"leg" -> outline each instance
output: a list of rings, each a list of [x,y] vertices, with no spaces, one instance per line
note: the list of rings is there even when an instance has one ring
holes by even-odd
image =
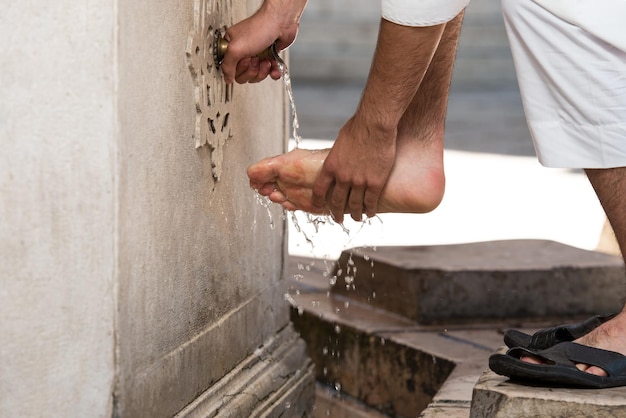
[[[614,229],[622,251],[626,250],[626,196],[622,190],[626,185],[626,168],[607,168],[623,166],[626,161],[625,135],[622,121],[626,103],[622,74],[626,63],[626,55],[585,29],[567,22],[530,0],[505,0],[503,4],[503,12],[529,127],[540,162],[546,166],[571,168],[590,167],[586,172]],[[576,341],[580,344],[626,354],[626,311],[622,310],[620,314]],[[605,375],[604,370],[578,363],[577,368],[598,375]],[[521,360],[531,363],[541,363],[540,359],[525,355]]]
[[[452,65],[454,60],[463,14],[447,23],[440,44],[413,100],[399,123],[398,129],[396,161],[382,195],[379,207],[379,212],[393,212],[422,213],[431,211],[439,204],[443,196],[445,182],[443,170],[443,136],[448,94],[452,73]],[[314,213],[324,213],[311,205],[311,188],[328,150],[310,150],[296,149],[286,154],[265,159],[247,168],[251,186],[261,194],[280,204],[287,210],[302,210]]]
[[[620,249],[623,257],[626,253],[626,167],[604,169],[589,169],[585,171],[603,207],[615,234]],[[614,319],[607,322],[577,341],[582,344],[618,352],[626,355],[626,307]],[[604,371],[595,367],[590,367],[587,371],[591,373],[603,375]],[[584,365],[579,367],[585,369]]]
[[[589,169],[585,170],[592,185],[614,230],[618,243],[623,255],[626,249],[626,167],[604,169]],[[612,319],[604,323],[579,339],[575,340],[576,343],[602,349],[616,352],[626,355],[626,307]],[[606,372],[600,368],[583,364],[577,364],[578,369],[600,376],[606,376]],[[521,360],[531,363],[538,364],[543,361],[531,356],[522,356]]]

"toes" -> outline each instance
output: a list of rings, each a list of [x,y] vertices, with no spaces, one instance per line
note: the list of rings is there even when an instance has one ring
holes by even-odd
[[[541,364],[545,362],[536,357],[532,356],[524,356],[520,357],[521,362],[522,361],[533,364]]]
[[[276,183],[255,183],[251,182],[250,187],[256,191],[258,193],[263,196],[268,196],[277,190],[278,190],[278,187]]]
[[[280,164],[277,163],[278,160],[277,157],[270,157],[259,161],[253,164],[247,168],[247,174],[251,182],[258,183],[262,183],[275,182],[279,175]]]
[[[281,204],[287,201],[287,198],[283,192],[279,190],[273,190],[268,196],[269,198],[272,202]]]
[[[295,211],[301,209],[291,202],[287,200],[287,201],[282,202],[281,205],[284,210],[291,211]]]
[[[603,377],[607,377],[609,375],[604,370],[600,368],[595,366],[582,365],[578,364],[580,365],[577,365],[577,368],[586,372],[594,375]],[[583,368],[579,367],[583,366]]]

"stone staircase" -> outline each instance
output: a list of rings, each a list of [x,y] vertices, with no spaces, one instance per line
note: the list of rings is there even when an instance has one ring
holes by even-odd
[[[316,366],[317,396],[314,417],[362,418],[367,417],[479,418],[500,417],[602,417],[626,416],[626,388],[598,391],[535,388],[516,385],[488,371],[488,356],[501,348],[503,329],[514,327],[531,332],[542,327],[619,309],[624,291],[624,270],[620,257],[582,250],[550,241],[515,240],[442,246],[357,248],[345,251],[337,262],[297,257],[291,257],[289,272],[293,324],[307,343],[307,353]]]
[[[376,0],[320,0],[313,2],[309,2],[303,15],[297,40],[290,48],[290,71],[293,78],[299,82],[307,82],[364,83],[368,75],[375,46],[380,18],[380,1]],[[500,4],[500,0],[472,0],[466,11],[455,66],[453,81],[453,89],[516,89],[517,85],[512,59],[504,27]]]

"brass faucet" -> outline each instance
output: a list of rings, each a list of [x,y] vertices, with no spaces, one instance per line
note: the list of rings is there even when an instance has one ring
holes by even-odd
[[[218,28],[214,33],[213,42],[213,55],[214,61],[216,66],[219,67],[227,51],[229,41],[222,36],[221,32]],[[280,59],[275,47],[275,44],[272,45],[260,53],[255,56],[260,57],[258,58],[273,59],[279,61]]]

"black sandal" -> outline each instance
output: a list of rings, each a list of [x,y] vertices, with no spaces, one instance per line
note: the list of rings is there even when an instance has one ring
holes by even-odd
[[[596,389],[626,386],[626,356],[619,353],[590,347],[571,342],[563,342],[545,350],[531,350],[519,347],[510,349],[506,354],[494,354],[489,359],[489,366],[495,373],[511,378],[549,386],[591,388]],[[591,374],[580,370],[575,366],[580,363],[600,367],[609,375],[604,377]],[[547,363],[537,364],[529,363],[519,359],[527,355],[543,359]]]
[[[536,350],[543,350],[553,346],[562,342],[571,342],[587,334],[591,331],[612,318],[617,314],[599,315],[590,318],[582,322],[574,324],[561,325],[541,330],[531,335],[512,329],[506,330],[504,336],[504,341],[508,348],[521,347]]]

